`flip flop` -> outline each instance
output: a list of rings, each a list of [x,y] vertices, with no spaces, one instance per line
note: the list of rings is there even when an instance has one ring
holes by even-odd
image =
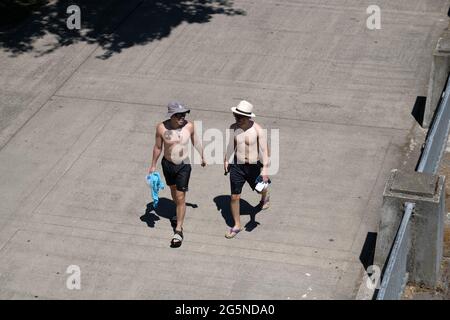
[[[237,234],[243,230],[243,228],[230,228],[230,229],[229,233],[225,234],[225,237],[228,239],[234,238]]]
[[[171,243],[170,247],[173,248],[177,248],[181,246],[184,236],[183,238],[183,233],[184,232],[175,230],[173,237],[171,241]]]

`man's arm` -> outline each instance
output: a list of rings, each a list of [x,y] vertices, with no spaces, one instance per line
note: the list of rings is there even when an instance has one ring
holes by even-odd
[[[198,138],[198,137],[195,131],[195,127],[193,123],[192,125],[191,140],[194,147],[199,153],[201,156],[201,164],[203,167],[206,166],[206,162],[204,159],[204,155],[203,151],[202,140]]]
[[[160,131],[160,125],[158,125],[156,129],[155,140],[155,144],[153,148],[153,152],[151,165],[149,169],[149,173],[156,171],[156,164],[159,158],[162,151],[163,145],[163,140]]]
[[[226,174],[228,171],[228,167],[229,161],[235,150],[234,134],[230,134],[233,133],[234,131],[234,127],[232,124],[229,128],[230,135],[226,150],[224,160],[224,170]]]
[[[268,180],[268,175],[269,157],[268,144],[266,130],[262,129],[259,125],[256,128],[257,133],[257,137],[260,150],[257,152],[261,152],[262,156],[263,168],[261,174],[263,178],[264,182]]]

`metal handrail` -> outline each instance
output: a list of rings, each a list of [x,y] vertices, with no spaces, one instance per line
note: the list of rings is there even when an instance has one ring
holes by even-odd
[[[403,241],[408,241],[407,233],[411,216],[413,212],[415,204],[413,203],[406,203],[406,206],[403,218],[396,236],[395,240],[386,268],[380,289],[377,296],[377,300],[383,300],[395,298],[400,299],[402,293],[407,279],[407,275],[401,277],[397,277],[397,281],[393,280],[392,276],[396,269],[401,251],[402,246],[406,243]],[[406,265],[402,266],[406,271]],[[391,288],[396,285],[396,288]]]
[[[450,119],[450,107],[448,106],[450,97],[450,84],[447,80],[447,84],[440,103],[434,120],[429,132],[419,164],[417,168],[417,172],[422,172],[436,174],[438,170],[440,162],[446,146],[450,127],[449,125]]]

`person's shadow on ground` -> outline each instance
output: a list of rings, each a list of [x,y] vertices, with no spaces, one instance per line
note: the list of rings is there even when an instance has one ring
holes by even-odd
[[[257,213],[261,211],[260,205],[254,206],[250,205],[247,201],[241,198],[240,201],[240,215],[250,215],[250,220],[245,226],[245,231],[250,232],[257,227],[260,223],[255,220]],[[214,198],[214,201],[218,210],[220,211],[226,223],[230,228],[234,226],[234,221],[232,217],[230,205],[231,199],[231,195],[222,195]]]
[[[154,208],[153,202],[149,203],[148,202],[144,215],[140,216],[140,220],[146,223],[148,227],[153,228],[155,227],[156,222],[164,218],[170,220],[172,228],[176,228],[176,223],[172,218],[176,217],[176,206],[173,201],[166,198],[159,198],[159,202],[157,208]],[[195,204],[190,203],[186,203],[186,206],[189,206],[193,208],[199,207]]]

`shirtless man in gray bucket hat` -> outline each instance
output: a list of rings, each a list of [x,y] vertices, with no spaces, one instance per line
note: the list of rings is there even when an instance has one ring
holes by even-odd
[[[176,205],[176,226],[173,237],[171,241],[171,247],[175,248],[180,247],[184,238],[183,233],[183,225],[186,209],[185,195],[188,190],[188,185],[191,172],[191,165],[185,161],[188,156],[188,144],[190,140],[201,156],[201,166],[207,166],[203,156],[203,148],[200,140],[196,135],[193,123],[185,119],[187,113],[191,110],[181,103],[174,101],[168,104],[167,120],[158,124],[156,128],[155,143],[153,150],[152,162],[149,169],[149,173],[156,171],[157,162],[160,155],[163,151],[163,156],[161,164],[167,185],[170,187],[172,198]]]

